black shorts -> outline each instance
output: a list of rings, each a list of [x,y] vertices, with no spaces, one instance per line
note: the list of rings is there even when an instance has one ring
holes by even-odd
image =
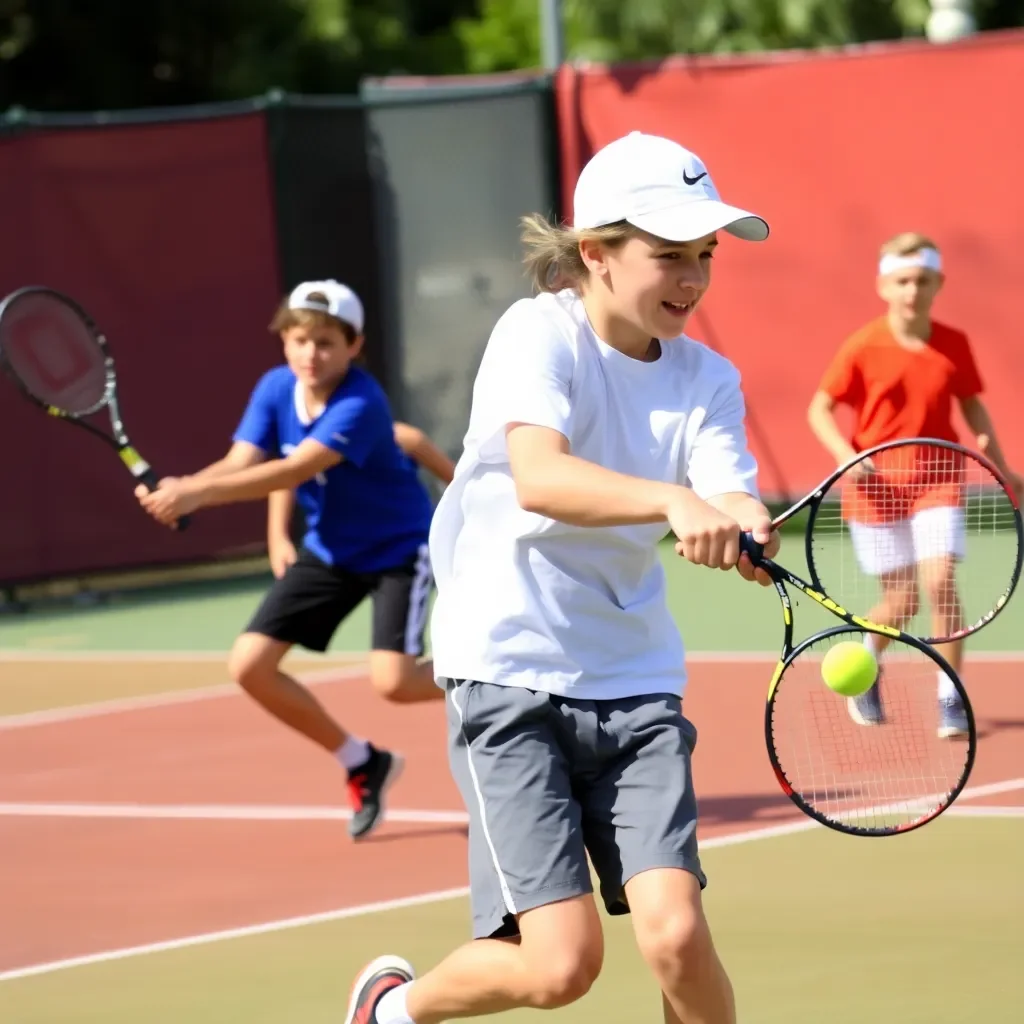
[[[372,596],[373,608],[371,648],[419,656],[423,653],[428,601],[433,585],[428,549],[425,543],[410,562],[397,568],[373,573],[356,573],[325,563],[306,549],[301,549],[297,561],[272,585],[245,630],[319,652],[326,650],[337,627],[368,596]]]

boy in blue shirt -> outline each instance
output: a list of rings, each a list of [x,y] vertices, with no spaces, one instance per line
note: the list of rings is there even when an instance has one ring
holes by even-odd
[[[370,676],[377,691],[400,703],[444,698],[434,680],[432,662],[420,661],[432,579],[427,542],[433,506],[412,459],[399,447],[386,395],[372,376],[354,363],[363,346],[364,309],[355,293],[335,280],[299,284],[282,304],[269,327],[282,338],[286,365],[269,370],[256,385],[226,457],[189,477],[163,479],[153,493],[141,485],[135,492],[145,510],[166,526],[202,507],[266,498],[274,492],[293,490],[307,520],[302,549],[295,561],[271,587],[228,659],[231,676],[266,710],[333,754],[347,771],[353,814],[348,831],[355,840],[367,836],[382,819],[386,791],[401,771],[402,757],[346,732],[307,689],[279,669],[280,663],[293,644],[325,652],[338,625],[369,595],[374,600]]]

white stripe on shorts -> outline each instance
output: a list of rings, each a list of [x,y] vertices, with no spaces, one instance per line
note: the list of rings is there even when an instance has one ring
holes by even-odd
[[[497,854],[487,823],[487,816],[484,798],[472,757],[470,746],[467,739],[467,759],[469,771],[478,806],[483,834],[491,856],[493,866],[497,876],[506,910],[513,915],[517,913],[509,885],[500,865]],[[465,721],[458,697],[459,688],[466,683],[455,682],[450,689],[452,703],[458,715],[465,738]]]
[[[411,588],[404,637],[404,653],[408,655],[419,655],[423,653],[423,636],[427,614],[429,596],[433,581],[428,545],[423,543],[418,550],[413,582]]]

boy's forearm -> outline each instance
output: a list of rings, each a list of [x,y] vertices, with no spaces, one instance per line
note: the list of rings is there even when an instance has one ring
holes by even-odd
[[[230,473],[238,471],[239,467],[236,463],[235,465],[227,456],[205,467],[197,472],[190,475],[192,479],[199,480],[208,481],[224,475]]]
[[[267,536],[270,543],[280,540],[290,540],[291,521],[295,503],[295,496],[293,491],[289,489],[282,489],[271,493],[268,498]]]
[[[429,440],[425,439],[412,453],[412,457],[444,484],[451,483],[454,475],[454,464],[448,456]]]
[[[770,513],[766,506],[757,498],[745,492],[729,492],[710,497],[706,499],[709,504],[726,514],[746,528],[750,522],[765,518],[771,519]]]
[[[195,473],[189,475],[192,480],[208,481],[227,474],[240,471],[257,464],[266,456],[257,446],[244,442],[235,442],[225,456]]]
[[[961,407],[965,420],[976,438],[987,437],[984,453],[997,467],[1002,473],[1007,473],[1009,469],[995,432],[991,417],[986,407],[980,399],[975,398],[969,402],[963,403]]]
[[[807,415],[807,420],[811,430],[819,442],[830,454],[837,463],[843,463],[854,455],[855,451],[850,443],[841,432],[831,409],[819,403],[812,403]]]
[[[278,459],[239,471],[211,477],[203,481],[200,493],[202,506],[207,507],[266,498],[274,492],[284,489],[290,490],[302,483],[307,477],[302,468],[291,464],[287,459]]]
[[[622,474],[569,454],[558,454],[549,456],[515,481],[520,505],[526,510],[569,524],[586,527],[597,527],[665,522],[669,508],[685,489],[679,486]]]

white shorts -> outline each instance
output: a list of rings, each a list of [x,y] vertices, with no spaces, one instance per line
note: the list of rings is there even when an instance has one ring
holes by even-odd
[[[965,556],[965,530],[963,509],[959,507],[938,507],[923,510],[910,518],[886,525],[866,525],[850,521],[849,528],[854,548],[860,568],[865,574],[875,576],[895,571],[931,558],[938,558],[951,555],[958,560]]]

